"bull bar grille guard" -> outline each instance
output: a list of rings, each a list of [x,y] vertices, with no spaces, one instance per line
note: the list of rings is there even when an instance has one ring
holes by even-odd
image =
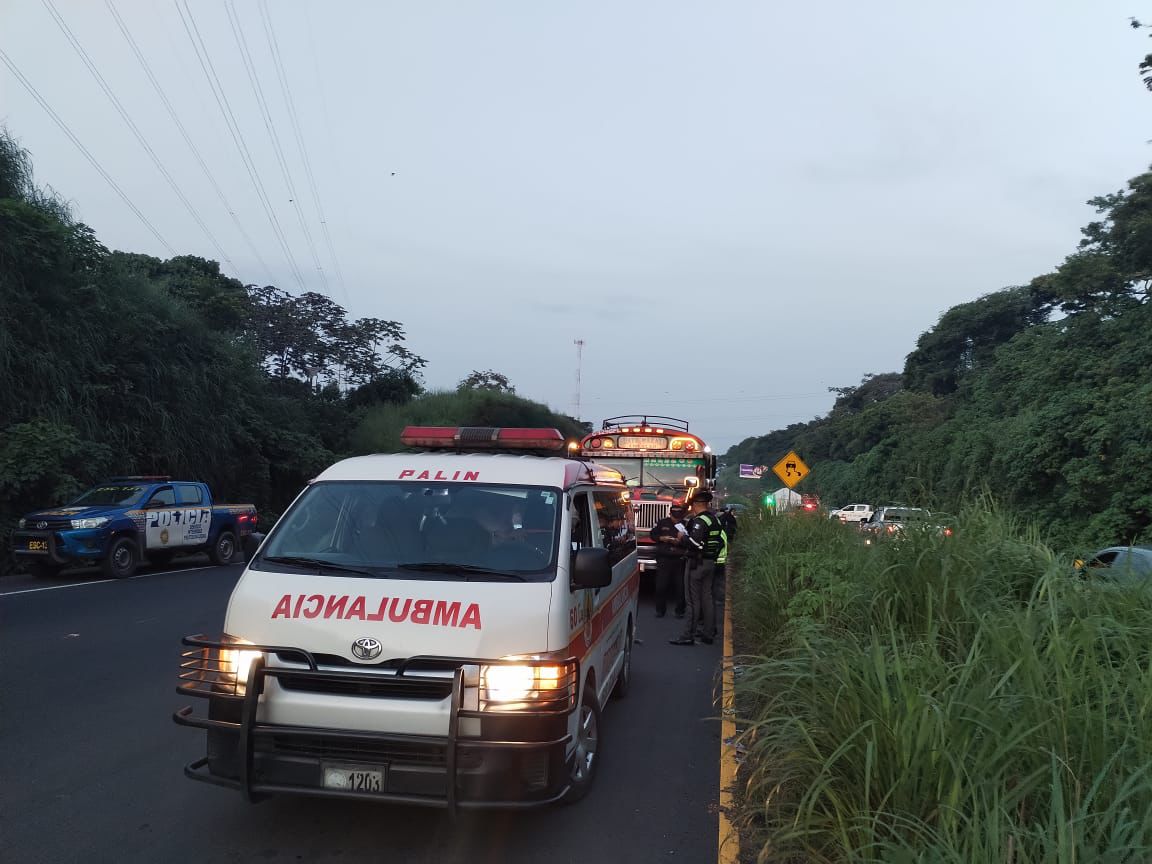
[[[569,696],[560,708],[560,700],[549,700],[554,707],[506,712],[464,709],[464,667],[519,665],[524,660],[503,658],[483,659],[420,654],[395,661],[394,680],[403,681],[406,672],[414,668],[452,670],[448,736],[405,734],[259,723],[256,717],[265,677],[333,682],[361,682],[378,676],[320,669],[313,653],[294,647],[239,643],[191,635],[181,641],[192,650],[181,652],[178,694],[241,703],[239,722],[194,716],[192,704],[173,712],[174,723],[187,727],[235,732],[239,735],[239,780],[215,776],[203,770],[209,762],[207,755],[185,765],[184,774],[191,779],[241,791],[248,802],[256,802],[264,793],[300,793],[300,788],[254,782],[254,738],[259,735],[306,738],[319,735],[329,738],[390,744],[443,746],[445,750],[445,799],[390,793],[349,793],[334,789],[308,788],[308,795],[337,798],[369,799],[381,802],[445,806],[454,815],[458,808],[496,807],[521,810],[553,803],[566,795],[567,787],[548,799],[524,802],[510,801],[458,800],[457,787],[458,751],[462,749],[541,750],[570,743],[571,734],[543,741],[527,741],[460,738],[459,721],[463,718],[491,719],[495,717],[554,718],[565,716],[575,710],[577,697]],[[237,681],[228,687],[219,652],[241,649],[261,655],[251,663],[242,692]],[[297,658],[309,668],[267,667],[263,658],[269,655]],[[576,685],[580,680],[579,660],[573,657],[561,662],[571,666]]]

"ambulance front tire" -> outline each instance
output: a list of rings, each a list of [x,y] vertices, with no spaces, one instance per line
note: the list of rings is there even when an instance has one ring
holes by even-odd
[[[599,768],[600,746],[601,711],[593,684],[590,680],[585,686],[578,712],[578,719],[575,748],[568,764],[569,776],[569,789],[562,800],[563,804],[573,804],[584,798],[590,790]]]
[[[630,619],[626,628],[625,641],[623,651],[623,660],[620,672],[614,687],[613,694],[616,698],[624,698],[629,694],[631,683],[631,673],[632,651],[634,639],[633,632],[633,624]]]

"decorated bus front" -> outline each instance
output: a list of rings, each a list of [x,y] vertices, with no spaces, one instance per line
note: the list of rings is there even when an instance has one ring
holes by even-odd
[[[605,420],[600,430],[585,436],[581,442],[581,454],[623,473],[631,490],[641,571],[655,570],[653,547],[648,533],[658,520],[668,515],[672,503],[688,501],[695,489],[713,487],[716,473],[716,461],[709,447],[697,436],[688,432],[688,422],[674,418],[645,415],[630,415]]]

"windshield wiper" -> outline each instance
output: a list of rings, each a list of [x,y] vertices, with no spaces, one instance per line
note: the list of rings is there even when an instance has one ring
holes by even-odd
[[[473,565],[445,562],[416,562],[397,564],[397,569],[411,570],[425,572],[440,572],[467,575],[478,575],[493,576],[512,581],[527,581],[523,576],[496,569]]]
[[[260,560],[267,562],[334,570],[369,576],[377,576],[377,574],[365,569],[333,562],[321,559],[301,556],[262,556]]]

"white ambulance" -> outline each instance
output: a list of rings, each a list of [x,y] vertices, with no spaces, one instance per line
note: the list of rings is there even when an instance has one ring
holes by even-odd
[[[585,795],[597,774],[602,708],[610,694],[624,695],[629,687],[639,579],[628,489],[618,471],[564,455],[566,442],[558,429],[407,427],[401,441],[422,451],[351,458],[331,466],[307,486],[252,555],[229,600],[223,635],[185,637],[178,692],[206,700],[175,713],[176,723],[207,730],[207,753],[184,768],[187,776],[240,791],[250,800],[281,792],[456,807],[519,807],[577,800]]]

